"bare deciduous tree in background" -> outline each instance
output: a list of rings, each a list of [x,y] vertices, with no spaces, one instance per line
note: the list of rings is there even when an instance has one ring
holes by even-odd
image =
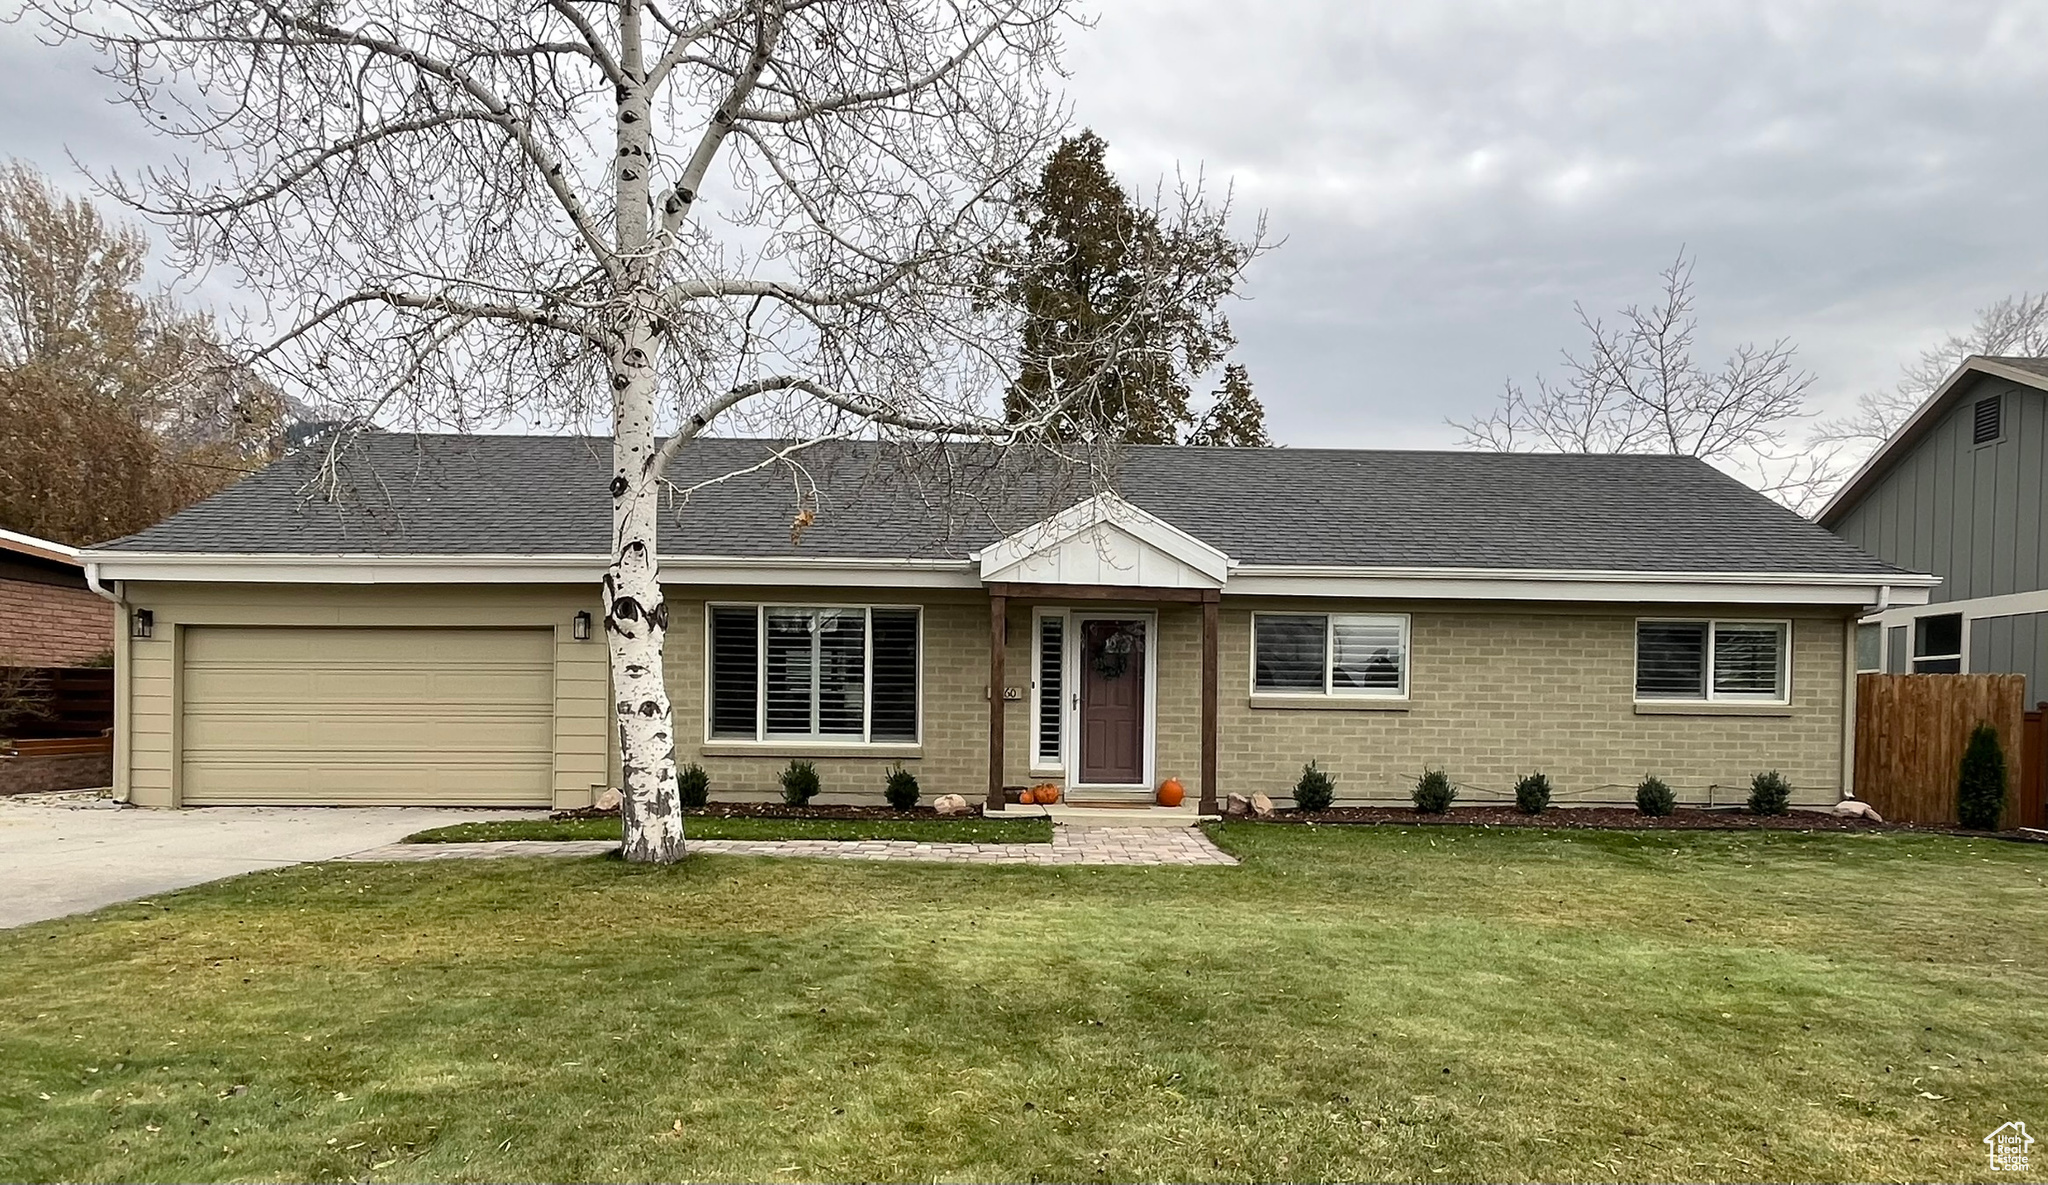
[[[0,168],[0,526],[79,546],[143,529],[268,461],[287,412],[279,392],[229,360],[209,317],[177,307],[167,293],[146,291],[142,277],[148,242],[137,229],[108,223],[90,201],[59,194],[43,175],[18,162]]]
[[[624,774],[625,856],[636,861],[673,861],[684,852],[672,720],[660,659],[668,620],[655,546],[665,466],[713,423],[767,424],[792,437],[977,434],[1014,442],[1056,418],[1071,392],[1048,391],[1039,410],[1006,424],[983,394],[1001,389],[1015,340],[982,266],[1008,215],[1003,201],[1055,144],[1065,115],[1044,84],[1056,64],[1067,0],[33,0],[61,35],[87,37],[111,55],[110,75],[154,126],[197,147],[193,164],[104,183],[171,226],[185,263],[226,262],[268,298],[279,329],[252,355],[318,392],[352,421],[473,426],[511,415],[527,423],[608,418],[613,442],[611,559],[602,588]]]
[[[1854,412],[1819,423],[1811,438],[1816,447],[1843,446],[1859,460],[1884,444],[1970,355],[2048,357],[2048,294],[2022,294],[2005,298],[1977,311],[1975,324],[1963,334],[1952,333],[1903,366],[1900,380],[1892,388],[1861,394]]]
[[[1834,478],[1828,455],[1785,453],[1786,432],[1804,413],[1804,399],[1815,378],[1796,364],[1796,348],[1787,339],[1737,346],[1718,369],[1708,370],[1693,359],[1698,327],[1692,289],[1692,261],[1682,252],[1661,274],[1663,292],[1655,305],[1625,307],[1614,325],[1573,306],[1590,340],[1585,354],[1562,353],[1567,374],[1560,384],[1539,376],[1532,391],[1510,381],[1499,406],[1487,415],[1451,425],[1464,431],[1464,447],[1506,451],[1524,450],[1588,453],[1665,453],[1696,457],[1731,468],[1756,487],[1799,510],[1811,504]]]

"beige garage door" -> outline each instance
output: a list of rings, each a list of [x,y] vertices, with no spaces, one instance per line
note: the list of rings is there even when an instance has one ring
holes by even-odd
[[[182,798],[186,805],[271,804],[372,805],[425,804],[548,806],[552,800],[552,631],[544,630],[190,627],[184,632]]]

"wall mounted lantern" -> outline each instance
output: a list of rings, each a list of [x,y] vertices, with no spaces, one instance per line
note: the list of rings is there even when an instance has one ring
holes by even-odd
[[[589,640],[592,623],[592,614],[587,611],[580,611],[573,616],[572,623],[572,637],[579,642]]]
[[[152,610],[145,608],[138,608],[133,611],[131,617],[131,637],[139,639],[148,639],[153,637],[153,631],[154,619]]]

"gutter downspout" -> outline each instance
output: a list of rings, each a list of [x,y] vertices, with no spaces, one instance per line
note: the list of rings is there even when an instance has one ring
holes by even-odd
[[[125,617],[126,603],[118,581],[111,592],[100,580],[100,565],[96,562],[87,562],[82,566],[89,590],[115,604],[113,649],[115,677],[113,747],[114,800],[125,804],[130,802],[131,787],[128,775],[129,747],[126,725],[128,716],[130,657],[130,634]]]

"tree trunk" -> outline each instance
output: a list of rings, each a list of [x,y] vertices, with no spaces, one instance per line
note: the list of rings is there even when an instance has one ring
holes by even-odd
[[[649,256],[649,175],[652,158],[640,35],[639,0],[620,0],[620,61],[630,81],[619,89],[617,127],[618,242],[623,313],[610,363],[614,400],[613,553],[605,579],[606,629],[622,758],[623,856],[629,861],[655,863],[679,862],[685,851],[671,704],[664,685],[663,648],[668,620],[657,555],[659,475],[655,433],[657,353],[660,348],[655,277]]]
[[[682,859],[685,849],[677,775],[672,711],[663,675],[663,653],[668,616],[657,560],[658,486],[654,470],[655,452],[653,374],[647,355],[654,345],[643,318],[637,318],[613,367],[615,394],[612,563],[604,578],[606,635],[609,647],[614,706],[622,756],[623,856],[630,861],[664,864]]]

